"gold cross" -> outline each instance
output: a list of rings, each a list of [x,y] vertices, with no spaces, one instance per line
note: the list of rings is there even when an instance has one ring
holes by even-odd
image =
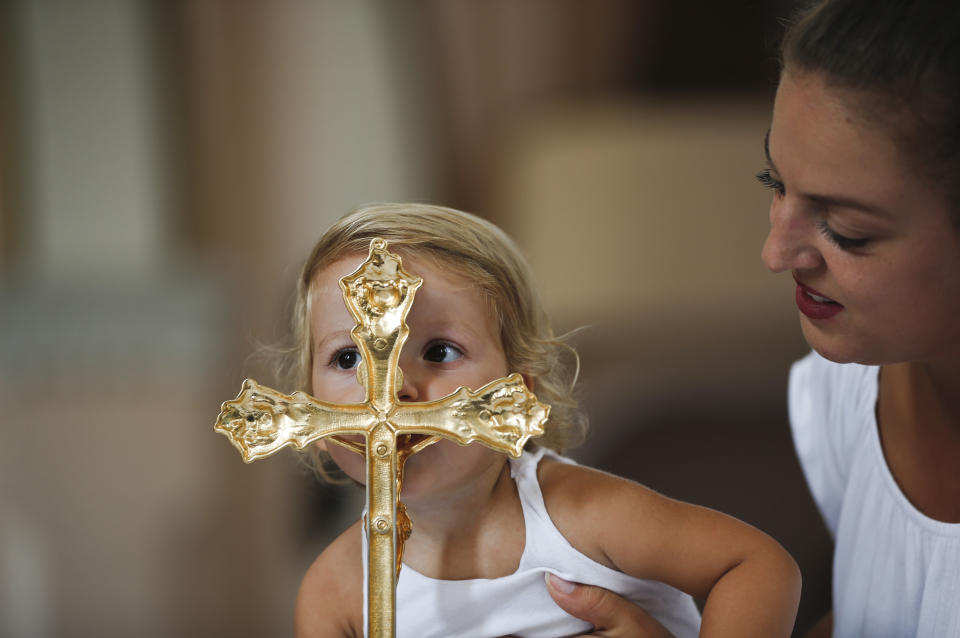
[[[405,529],[409,536],[409,524],[398,501],[405,458],[444,437],[465,445],[476,440],[495,450],[519,457],[528,438],[541,435],[550,407],[536,400],[517,373],[491,382],[476,391],[461,387],[443,399],[427,402],[398,402],[397,391],[402,386],[402,372],[398,366],[400,351],[409,333],[405,320],[422,279],[404,271],[400,257],[388,251],[386,240],[372,239],[368,258],[355,272],[339,280],[346,304],[357,325],[350,332],[362,355],[357,375],[366,392],[366,401],[356,404],[336,404],[320,401],[300,391],[288,396],[246,379],[236,400],[224,402],[214,429],[230,438],[247,463],[271,455],[289,444],[298,450],[324,437],[366,456],[367,477],[368,599],[368,637],[389,638],[395,634],[395,589]],[[413,445],[397,446],[398,435],[425,434],[429,437]],[[364,434],[367,443],[359,444],[340,437],[349,434]]]

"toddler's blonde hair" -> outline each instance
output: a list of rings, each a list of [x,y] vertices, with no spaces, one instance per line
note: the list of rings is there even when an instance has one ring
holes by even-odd
[[[287,351],[281,373],[288,387],[310,393],[313,344],[310,332],[311,286],[316,275],[326,267],[346,255],[357,253],[367,254],[371,238],[380,237],[389,242],[389,249],[401,255],[413,255],[455,272],[472,282],[494,311],[507,363],[511,372],[520,372],[530,379],[538,399],[552,406],[545,435],[534,440],[536,444],[562,452],[581,443],[586,432],[587,418],[579,409],[572,392],[578,372],[579,361],[575,350],[555,335],[537,292],[529,266],[512,240],[497,226],[474,215],[453,209],[423,204],[388,203],[362,207],[341,218],[317,242],[306,261],[298,280],[292,322],[293,342]],[[312,465],[319,469],[323,459],[311,452]]]

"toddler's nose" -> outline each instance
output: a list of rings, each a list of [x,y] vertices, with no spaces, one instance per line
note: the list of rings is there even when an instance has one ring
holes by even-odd
[[[399,402],[414,402],[419,400],[419,392],[412,374],[407,374],[401,367],[400,372],[402,376],[402,381],[401,386],[397,394]]]

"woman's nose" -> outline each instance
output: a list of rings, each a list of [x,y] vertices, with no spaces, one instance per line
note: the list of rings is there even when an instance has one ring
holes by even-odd
[[[792,208],[788,201],[775,199],[771,205],[770,214],[770,230],[763,246],[761,256],[765,265],[773,272],[810,269],[817,267],[822,263],[822,257],[814,242],[817,231],[812,220],[802,211]]]

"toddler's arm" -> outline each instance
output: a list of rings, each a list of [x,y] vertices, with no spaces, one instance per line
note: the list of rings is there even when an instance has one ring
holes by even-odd
[[[770,637],[791,635],[800,594],[800,574],[795,562],[776,541],[753,527],[719,512],[669,499],[631,481],[586,468],[551,462],[541,463],[540,478],[547,508],[557,527],[575,547],[597,561],[634,576],[664,582],[706,601],[700,636]]]

